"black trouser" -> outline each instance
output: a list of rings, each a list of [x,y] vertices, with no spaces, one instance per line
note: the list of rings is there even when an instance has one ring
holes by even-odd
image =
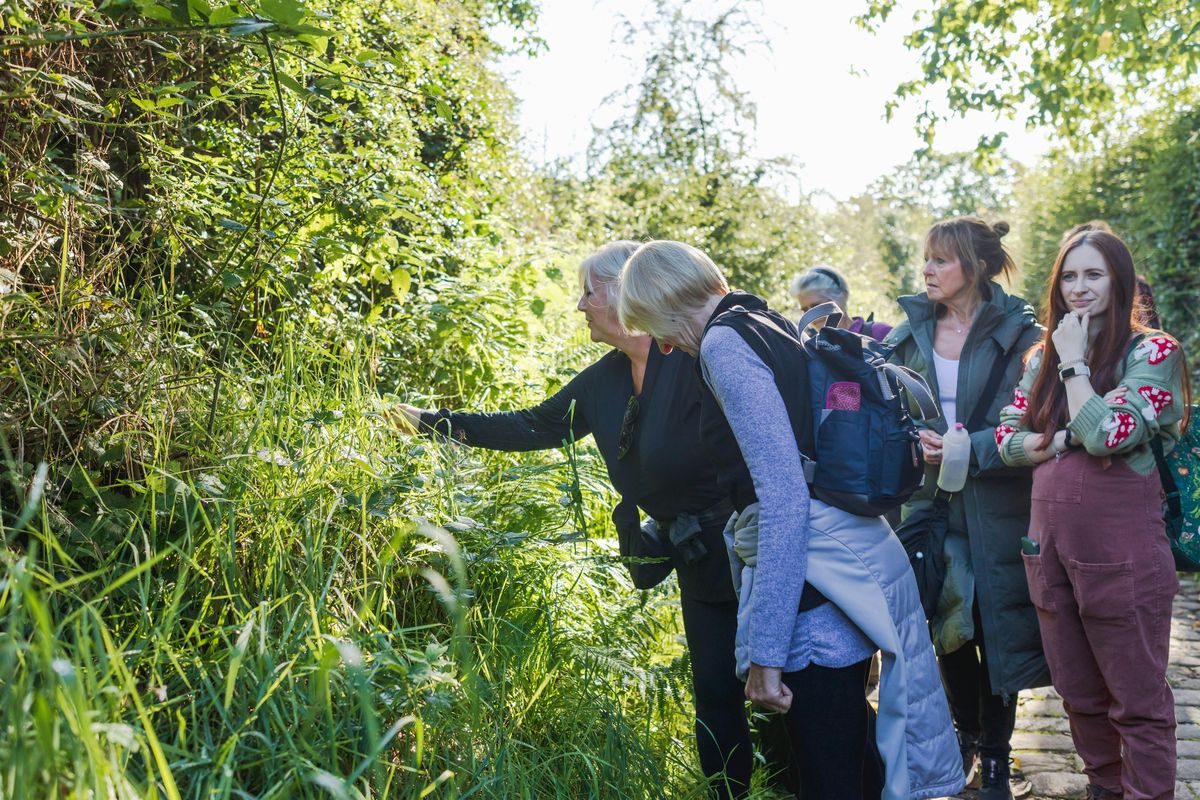
[[[1006,704],[1001,696],[992,694],[978,602],[975,597],[973,614],[976,637],[961,648],[938,658],[939,667],[956,729],[961,733],[978,738],[980,756],[1007,761],[1011,750],[1010,742],[1015,726],[1017,705],[1014,697]]]
[[[756,742],[772,772],[768,779],[768,785],[791,796],[801,797],[803,782],[797,762],[791,755],[791,744],[786,717],[780,714],[766,714],[760,724],[752,726],[752,732],[757,734]],[[882,795],[883,788],[884,769],[876,744],[876,713],[868,702],[868,739],[865,757],[862,797],[874,800]],[[869,677],[872,659],[868,659],[867,677]],[[864,685],[864,694],[870,693]]]
[[[681,600],[684,627],[691,661],[696,720],[695,729],[700,765],[705,775],[711,777],[724,773],[724,779],[714,782],[717,796],[721,798],[741,797],[748,793],[753,759],[745,703],[744,684],[737,679],[734,649],[737,620],[737,601],[705,602],[683,594]]]
[[[871,662],[869,658],[849,667],[831,668],[812,665],[800,671],[784,673],[783,681],[793,693],[791,709],[785,718],[793,757],[800,776],[801,797],[805,800],[877,800],[881,794],[883,779],[882,765],[874,740],[873,710],[866,700],[864,688]]]

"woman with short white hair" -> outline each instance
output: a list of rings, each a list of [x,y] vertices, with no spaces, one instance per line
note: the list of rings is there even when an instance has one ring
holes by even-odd
[[[904,550],[882,519],[854,515],[809,497],[801,455],[812,450],[812,421],[807,398],[807,365],[793,326],[754,295],[730,290],[720,270],[703,252],[680,242],[659,241],[644,243],[627,261],[621,275],[620,320],[626,330],[650,333],[666,353],[677,347],[698,358],[704,386],[700,422],[703,439],[736,512],[725,529],[740,593],[736,647],[739,676],[746,680],[746,696],[758,705],[784,714],[807,800],[860,800],[865,777],[879,768],[877,751],[887,768],[882,796],[891,800],[952,795],[964,786],[959,754],[912,573]],[[885,649],[876,748],[868,741],[871,711],[863,692],[870,660],[878,645]]]
[[[637,242],[618,241],[604,245],[583,260],[579,268],[581,292],[576,308],[584,315],[592,340],[613,347],[545,401],[532,408],[488,413],[424,409],[401,403],[396,410],[404,427],[471,446],[512,451],[556,448],[591,435],[621,500],[613,512],[622,554],[639,589],[651,588],[674,570],[677,575],[685,636],[691,660],[696,742],[701,767],[717,798],[742,798],[749,792],[753,753],[741,686],[734,674],[733,644],[737,606],[721,531],[732,510],[699,441],[700,386],[691,356],[658,350],[649,336],[626,333],[617,320],[618,275],[625,261],[639,246]],[[652,518],[643,531],[639,508]]]

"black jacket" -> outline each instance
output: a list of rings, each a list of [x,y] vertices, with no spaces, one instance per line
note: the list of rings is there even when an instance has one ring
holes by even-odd
[[[633,388],[630,360],[614,349],[583,370],[553,396],[531,409],[491,413],[440,412],[423,416],[423,425],[464,444],[498,450],[523,451],[555,448],[591,434],[605,463],[611,482],[623,499],[614,512],[614,523],[626,530],[638,521],[637,507],[659,520],[670,520],[684,512],[696,514],[717,504],[726,497],[717,483],[717,474],[700,439],[700,381],[692,358],[678,349],[665,357],[652,342],[640,397],[632,447],[623,459],[619,457],[619,434]],[[734,598],[722,533],[723,521],[705,525],[701,535],[708,555],[690,566],[671,553],[682,591],[710,601]]]

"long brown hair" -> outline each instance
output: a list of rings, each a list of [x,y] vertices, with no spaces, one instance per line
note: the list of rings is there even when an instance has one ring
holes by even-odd
[[[1059,358],[1051,335],[1068,310],[1061,286],[1061,275],[1066,257],[1077,248],[1086,244],[1098,250],[1110,271],[1110,294],[1103,327],[1089,349],[1088,362],[1091,369],[1091,384],[1097,394],[1103,395],[1114,389],[1121,375],[1123,362],[1131,336],[1149,330],[1134,313],[1137,290],[1133,257],[1124,242],[1115,234],[1101,230],[1083,230],[1070,237],[1062,246],[1056,258],[1042,306],[1045,331],[1041,344],[1042,365],[1031,389],[1027,427],[1039,433],[1053,432],[1065,427],[1069,421],[1069,412],[1065,389],[1058,377]],[[1036,346],[1028,358],[1037,352]]]

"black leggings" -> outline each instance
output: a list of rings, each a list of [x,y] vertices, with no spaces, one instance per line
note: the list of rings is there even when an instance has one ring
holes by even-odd
[[[801,796],[806,800],[877,800],[881,793],[883,776],[882,765],[874,740],[873,710],[866,700],[864,688],[871,662],[870,658],[848,667],[830,668],[812,665],[800,671],[783,673],[783,681],[793,693],[791,709],[785,718],[793,756],[800,776]]]
[[[978,739],[980,756],[1008,761],[1011,749],[1010,740],[1014,732],[1017,706],[1014,696],[1006,706],[1002,697],[992,693],[977,597],[974,603],[975,638],[961,648],[938,658],[939,667],[955,726],[959,732]]]
[[[724,779],[713,782],[718,798],[742,797],[748,794],[753,760],[743,683],[736,678],[734,647],[737,622],[737,600],[710,603],[694,599],[685,594],[681,598],[683,622],[691,660],[696,719],[695,730],[701,768],[706,776],[711,777],[724,773]]]

